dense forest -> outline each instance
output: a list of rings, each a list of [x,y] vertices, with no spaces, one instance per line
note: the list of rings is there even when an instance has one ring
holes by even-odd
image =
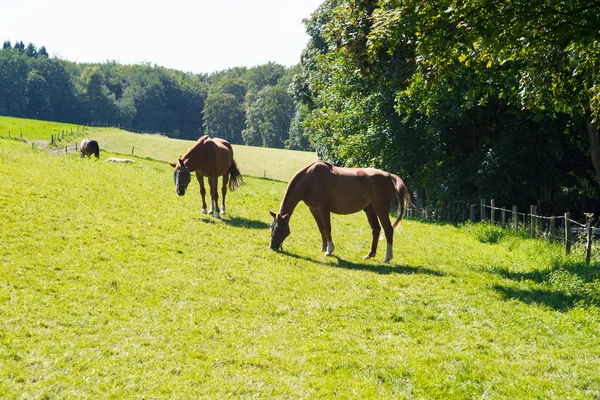
[[[295,69],[272,63],[249,68],[238,67],[208,75],[186,73],[147,64],[137,65],[121,65],[115,62],[96,64],[79,64],[49,56],[45,47],[38,48],[33,44],[5,42],[0,53],[0,115],[85,124],[89,125],[116,126],[134,131],[159,133],[175,138],[194,140],[204,134],[224,138],[235,144],[306,150],[311,149],[302,129],[300,107],[289,91]]]
[[[585,0],[513,0],[509,2],[485,0],[447,0],[431,2],[400,0],[325,0],[305,23],[310,40],[302,55],[299,73],[294,78],[294,94],[306,107],[303,125],[315,148],[322,157],[349,166],[370,165],[397,172],[406,180],[409,187],[427,195],[431,207],[440,209],[455,201],[475,201],[479,198],[495,199],[497,205],[517,205],[521,211],[535,204],[545,215],[558,215],[569,210],[581,217],[583,212],[594,212],[598,217],[600,188],[600,2]]]
[[[584,212],[600,213],[600,184],[600,3],[587,0],[516,0],[505,2],[487,0],[419,2],[404,0],[327,0],[304,22],[310,39],[297,66],[289,68],[273,63],[250,68],[240,67],[203,76],[148,65],[78,64],[50,57],[46,49],[5,42],[0,55],[0,114],[70,122],[111,124],[138,131],[160,132],[172,137],[194,139],[203,134],[224,137],[233,143],[293,149],[314,149],[324,159],[345,166],[372,166],[401,174],[409,187],[427,199],[430,208],[440,210],[454,202],[477,202],[479,198],[495,199],[497,205],[517,205],[521,211],[535,203],[543,214],[554,215],[569,211],[581,218]]]

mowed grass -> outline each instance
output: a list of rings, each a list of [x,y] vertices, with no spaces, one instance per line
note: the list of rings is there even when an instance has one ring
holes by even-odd
[[[285,182],[246,177],[246,184],[228,197],[228,212],[221,221],[200,213],[200,198],[194,185],[183,198],[175,194],[170,165],[140,158],[133,164],[117,164],[80,158],[75,154],[53,156],[15,140],[0,139],[0,392],[4,398],[218,398],[230,397],[287,398],[598,398],[600,394],[599,285],[597,264],[587,268],[577,257],[565,258],[559,246],[504,233],[483,225],[456,226],[407,221],[396,231],[392,264],[380,264],[385,252],[383,243],[376,259],[363,261],[369,245],[370,230],[364,215],[332,216],[336,257],[326,257],[319,252],[321,238],[305,205],[299,205],[290,221],[291,233],[280,254],[269,250],[269,210],[277,210],[285,189]]]

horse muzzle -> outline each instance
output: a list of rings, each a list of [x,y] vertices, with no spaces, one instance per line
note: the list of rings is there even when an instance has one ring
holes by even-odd
[[[272,250],[278,252],[283,250],[282,245],[283,244],[275,245],[271,242],[270,247]]]

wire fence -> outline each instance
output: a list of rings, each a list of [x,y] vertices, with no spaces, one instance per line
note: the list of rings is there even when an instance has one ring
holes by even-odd
[[[427,206],[412,206],[407,209],[406,217],[410,218],[443,220],[455,223],[469,221],[481,221],[526,234],[532,237],[564,244],[566,254],[570,253],[572,248],[577,247],[583,244],[586,261],[589,265],[595,235],[600,235],[600,228],[593,227],[588,214],[586,223],[582,223],[571,218],[568,212],[563,215],[553,216],[540,216],[535,205],[530,206],[529,213],[519,212],[515,205],[510,209],[502,207],[496,207],[493,199],[488,205],[485,199],[481,199],[477,202],[456,201],[447,203],[430,211]]]

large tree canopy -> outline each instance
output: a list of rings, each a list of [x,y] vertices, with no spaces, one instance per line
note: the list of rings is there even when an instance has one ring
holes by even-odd
[[[589,1],[520,0],[507,2],[484,0],[466,2],[455,0],[428,2],[401,0],[328,0],[305,22],[312,39],[302,54],[301,72],[294,81],[295,94],[309,109],[305,124],[313,145],[323,157],[339,164],[382,167],[403,174],[413,187],[424,186],[432,198],[442,202],[486,196],[521,205],[540,203],[555,208],[578,205],[583,198],[598,198],[598,188],[590,190],[590,180],[600,181],[600,140],[598,136],[598,39],[600,4]]]

